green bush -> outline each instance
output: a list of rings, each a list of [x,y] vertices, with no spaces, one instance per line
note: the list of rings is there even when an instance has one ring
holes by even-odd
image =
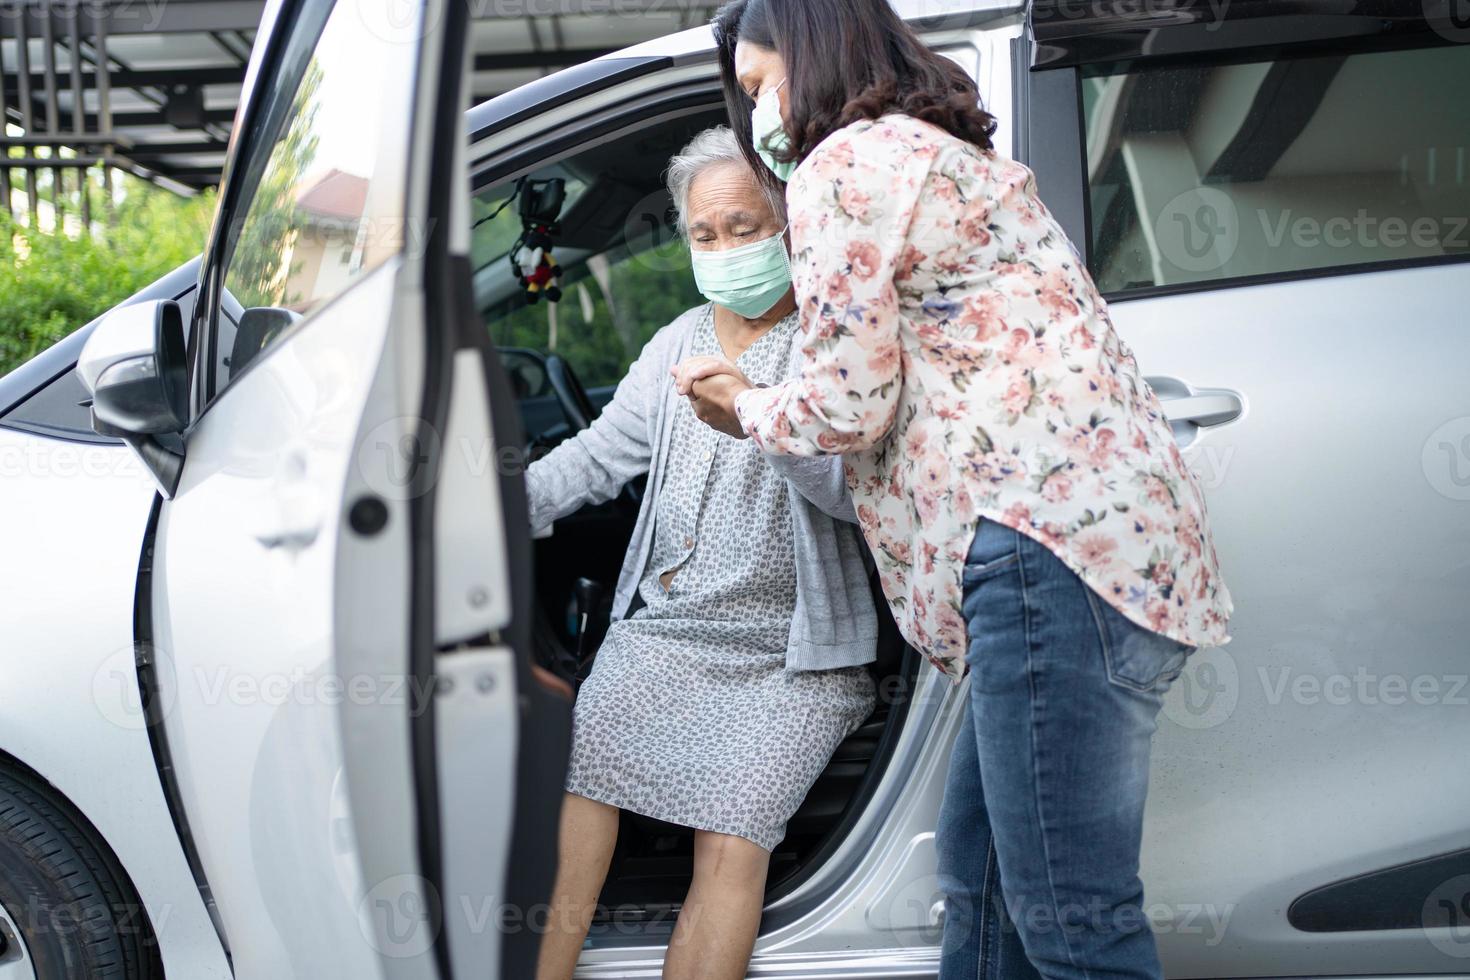
[[[32,230],[14,221],[0,208],[0,348],[0,376],[202,250],[214,211],[215,196],[212,191],[187,199],[124,175],[126,194],[115,206],[105,228],[75,237]],[[93,219],[101,215],[101,203],[94,198]]]

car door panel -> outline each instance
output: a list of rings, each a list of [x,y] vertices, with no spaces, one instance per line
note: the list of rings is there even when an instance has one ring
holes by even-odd
[[[241,307],[281,309],[284,329],[264,334],[248,365],[231,362],[231,324],[205,320],[195,401],[202,412],[187,432],[180,490],[160,511],[154,556],[152,622],[165,736],[207,887],[217,906],[237,976],[438,977],[440,936],[433,853],[423,847],[421,774],[432,636],[432,577],[423,569],[432,552],[415,509],[427,484],[424,405],[433,339],[423,277],[430,250],[411,229],[433,229],[446,215],[427,192],[439,128],[459,114],[425,96],[439,88],[443,50],[457,69],[460,34],[447,41],[438,27],[442,6],[430,3],[404,23],[379,23],[366,8],[283,4],[278,35],[262,40],[260,92],[245,104],[263,117],[241,119],[204,274],[207,316],[238,317]],[[313,223],[315,201],[360,200],[356,224]],[[372,118],[357,115],[364,94],[375,96]]]
[[[1143,860],[1148,897],[1166,915],[1159,943],[1171,976],[1432,972],[1444,970],[1451,930],[1305,932],[1291,927],[1286,911],[1299,895],[1335,881],[1460,849],[1470,837],[1465,781],[1444,776],[1459,769],[1459,747],[1470,734],[1462,640],[1470,531],[1454,467],[1460,447],[1448,431],[1467,417],[1460,376],[1470,350],[1460,311],[1464,268],[1448,266],[1348,275],[1114,303],[1113,317],[1147,371],[1241,391],[1249,406],[1234,422],[1200,431],[1184,452],[1207,494],[1212,528],[1236,607],[1229,645],[1197,655],[1170,693],[1159,721]]]
[[[1159,32],[1158,49],[1213,51],[1187,63],[1131,48],[1139,40],[1101,17],[1062,22],[1037,8],[1035,61],[1085,67],[1028,72],[1021,85],[1028,148],[1043,192],[1109,298],[1112,318],[1160,397],[1185,457],[1204,489],[1225,579],[1236,602],[1229,645],[1196,653],[1168,694],[1159,718],[1142,857],[1144,884],[1166,971],[1176,977],[1453,973],[1468,951],[1445,906],[1462,916],[1470,823],[1463,780],[1443,778],[1464,735],[1463,596],[1470,523],[1463,514],[1470,431],[1459,376],[1470,348],[1459,307],[1466,274],[1454,216],[1465,204],[1464,176],[1443,165],[1467,119],[1450,80],[1463,76],[1464,51],[1438,43],[1415,9],[1402,10],[1400,43],[1385,45],[1345,10],[1309,38],[1306,23],[1261,4],[1238,12],[1274,35],[1280,47],[1242,54],[1218,22]],[[1396,114],[1379,140],[1361,145],[1348,116],[1405,103],[1416,111]],[[1435,247],[1393,235],[1385,214],[1445,236]],[[1371,902],[1346,882],[1391,870],[1372,879]],[[1302,897],[1314,893],[1356,899],[1314,902],[1304,915]],[[1059,37],[1077,44],[1057,62]],[[1261,125],[1272,117],[1295,119],[1291,126]]]
[[[190,436],[181,486],[160,517],[156,539],[155,624],[164,719],[182,796],[240,976],[268,976],[348,970],[354,976],[377,976],[377,953],[359,921],[359,905],[367,891],[358,866],[337,709],[358,701],[385,711],[408,696],[392,675],[352,674],[333,653],[340,636],[335,623],[341,489],[358,460],[353,439],[377,370],[400,267],[392,262],[370,274],[295,338],[272,349],[226,393]],[[377,606],[379,630],[407,615],[399,603]],[[364,324],[379,323],[377,338],[364,334]],[[240,424],[235,405],[248,412],[249,425]],[[392,772],[394,759],[380,759],[384,772]]]

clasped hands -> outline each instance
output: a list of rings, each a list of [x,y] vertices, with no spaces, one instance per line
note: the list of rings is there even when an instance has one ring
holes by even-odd
[[[670,369],[678,394],[689,398],[696,417],[718,431],[742,439],[748,437],[736,415],[734,403],[737,395],[754,386],[735,364],[723,357],[705,355],[688,358]]]

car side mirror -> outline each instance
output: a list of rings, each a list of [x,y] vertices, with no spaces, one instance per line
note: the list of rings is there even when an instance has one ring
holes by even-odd
[[[244,309],[237,325],[228,364],[231,378],[237,375],[285,330],[302,318],[300,314],[284,308],[264,306]]]
[[[75,371],[90,394],[93,429],[100,434],[120,438],[136,451],[168,497],[173,495],[183,458],[162,444],[157,436],[183,432],[188,422],[188,375],[181,308],[173,300],[149,300],[120,307],[103,316],[84,345]]]

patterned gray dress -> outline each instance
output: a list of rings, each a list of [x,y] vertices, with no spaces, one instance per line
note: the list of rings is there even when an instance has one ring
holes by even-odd
[[[865,667],[788,672],[783,662],[795,603],[796,578],[788,483],[765,463],[755,445],[717,432],[697,420],[688,401],[681,399],[674,418],[666,474],[656,508],[652,555],[638,588],[646,605],[611,626],[576,702],[573,748],[566,788],[572,793],[680,825],[740,836],[771,850],[838,744],[866,719],[874,703],[873,683]],[[736,360],[753,383],[783,381],[798,318],[793,314],[768,330]],[[693,354],[721,354],[710,314],[695,327]],[[668,591],[659,577],[673,570]]]

